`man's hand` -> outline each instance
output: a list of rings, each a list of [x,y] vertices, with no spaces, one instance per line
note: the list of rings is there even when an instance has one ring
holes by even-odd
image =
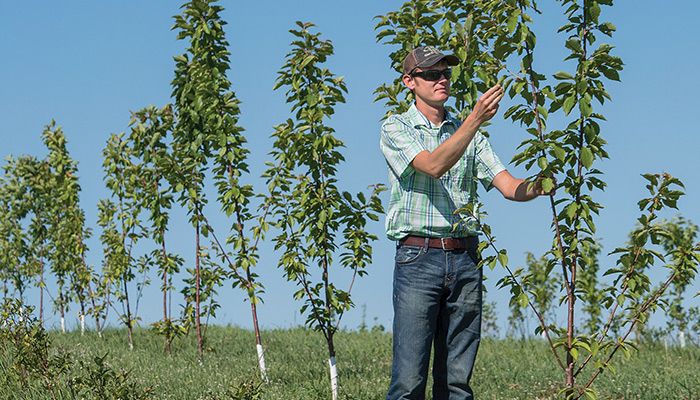
[[[528,201],[540,196],[552,194],[553,196],[555,193],[557,184],[555,178],[551,177],[554,187],[547,193],[542,187],[542,182],[546,177],[539,177],[532,183],[522,179],[513,177],[506,169],[495,176],[492,183],[502,194],[507,199],[515,201]]]
[[[498,110],[500,100],[501,100],[505,93],[502,87],[497,84],[488,90],[480,97],[471,113],[467,118],[467,120],[472,119],[472,121],[478,125],[480,125],[489,120],[495,115]]]

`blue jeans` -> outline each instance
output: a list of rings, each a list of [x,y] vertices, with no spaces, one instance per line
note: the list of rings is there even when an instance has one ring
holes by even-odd
[[[393,305],[394,309],[392,377],[387,400],[412,399],[424,399],[431,351],[434,346],[433,377],[433,400],[456,400],[473,399],[473,392],[469,384],[480,340],[482,297],[482,270],[476,267],[476,253],[471,251],[445,251],[440,249],[399,245],[396,253],[393,288]]]

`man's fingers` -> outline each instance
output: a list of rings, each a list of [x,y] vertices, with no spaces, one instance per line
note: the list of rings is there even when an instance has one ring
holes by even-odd
[[[504,97],[505,93],[502,92],[495,97],[491,99],[486,103],[484,103],[485,107],[488,109],[495,107],[497,108],[501,99]]]
[[[502,87],[499,85],[495,85],[486,91],[481,97],[482,101],[487,101],[494,96],[503,91]]]
[[[495,101],[499,101],[501,96],[505,95],[503,89],[499,86],[493,87],[496,89],[492,91],[487,91],[480,99],[484,104],[488,106],[490,104]]]
[[[488,120],[492,118],[496,113],[498,109],[499,103],[505,94],[503,88],[499,85],[495,85],[485,92],[479,99],[476,104],[475,109],[476,115],[482,115],[485,117],[484,120]]]
[[[506,92],[501,91],[497,98],[494,101],[495,104],[498,104],[503,97],[504,97],[505,93]]]
[[[488,89],[483,95],[483,96],[487,96],[494,92],[500,88],[500,85],[497,84]]]

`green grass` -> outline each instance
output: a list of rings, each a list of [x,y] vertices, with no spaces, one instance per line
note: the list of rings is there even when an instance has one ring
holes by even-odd
[[[130,371],[129,378],[142,388],[151,387],[154,399],[236,399],[227,390],[259,384],[253,333],[239,328],[212,326],[207,333],[207,351],[202,365],[196,359],[196,344],[192,337],[180,339],[174,343],[172,356],[163,354],[161,338],[148,331],[137,330],[135,336],[135,350],[128,351],[124,330],[107,330],[101,340],[91,332],[81,337],[79,333],[62,334],[53,331],[50,335],[54,349],[63,349],[73,354],[74,359],[91,361],[93,357],[107,353],[107,364],[116,370],[123,369]],[[536,340],[528,341],[484,339],[481,344],[472,383],[478,399],[555,399],[563,377],[544,342]],[[595,385],[602,399],[700,399],[700,348],[666,349],[660,346],[646,345],[628,359],[623,356],[616,360],[617,374],[604,373]],[[273,330],[262,332],[271,383],[262,386],[260,399],[330,399],[326,349],[324,339],[319,333],[303,329]],[[339,332],[336,340],[341,399],[384,399],[390,376],[391,358],[391,335],[383,332]],[[49,397],[36,387],[19,397],[10,396],[0,384],[0,398],[40,399]]]

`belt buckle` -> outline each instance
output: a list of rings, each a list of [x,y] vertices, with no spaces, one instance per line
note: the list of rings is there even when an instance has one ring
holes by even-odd
[[[448,250],[445,246],[445,238],[441,237],[440,240],[441,247],[443,251],[448,251]]]

